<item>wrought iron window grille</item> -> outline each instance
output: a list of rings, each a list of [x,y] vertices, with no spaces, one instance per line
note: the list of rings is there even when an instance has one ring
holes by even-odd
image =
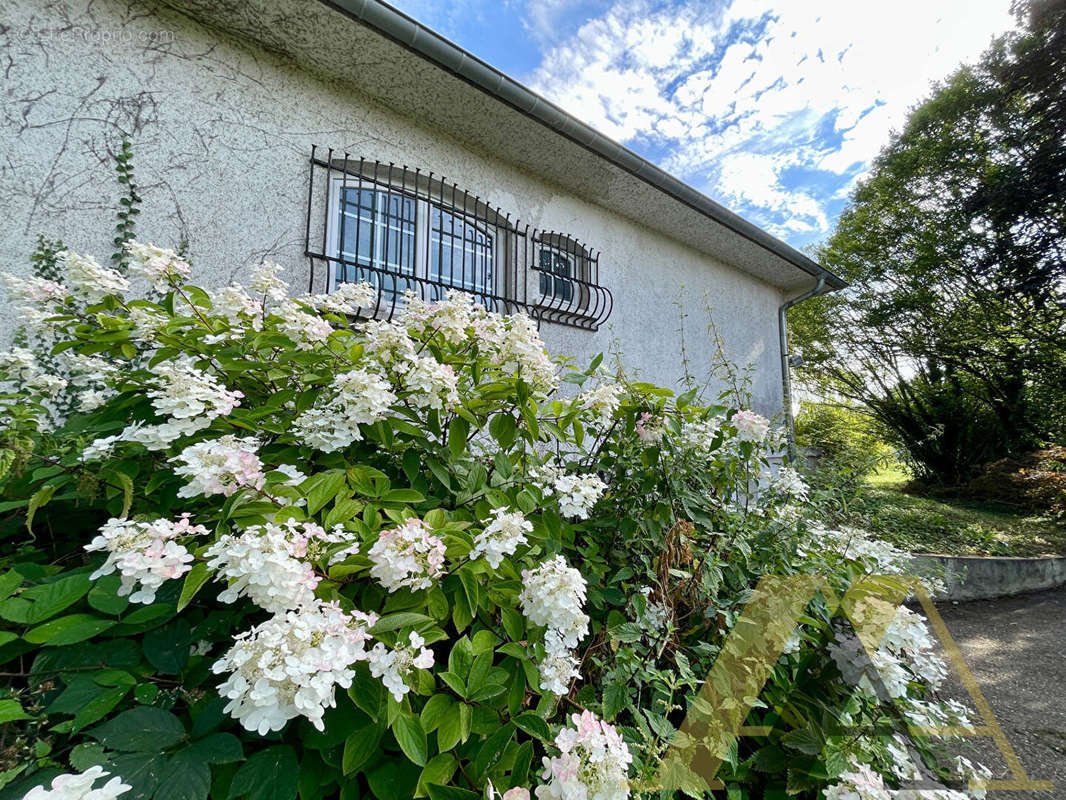
[[[305,252],[311,264],[308,292],[330,291],[343,281],[367,281],[378,287],[378,299],[374,308],[361,309],[361,317],[392,319],[407,289],[428,302],[442,299],[449,288],[468,292],[489,309],[503,313],[524,311],[535,319],[595,331],[610,316],[614,301],[610,291],[599,284],[599,254],[569,235],[544,231],[523,224],[435,173],[360,158],[312,147],[308,190]]]

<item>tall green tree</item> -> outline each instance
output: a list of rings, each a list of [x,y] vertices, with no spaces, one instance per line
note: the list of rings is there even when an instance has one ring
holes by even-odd
[[[906,449],[923,477],[947,483],[964,481],[975,464],[1063,435],[1065,406],[1059,398],[1066,375],[1066,0],[1018,2],[1019,30],[999,38],[977,64],[963,67],[934,90],[877,158],[869,175],[857,188],[833,235],[819,252],[820,261],[852,282],[849,290],[796,308],[790,321],[806,361],[801,380],[862,403]]]

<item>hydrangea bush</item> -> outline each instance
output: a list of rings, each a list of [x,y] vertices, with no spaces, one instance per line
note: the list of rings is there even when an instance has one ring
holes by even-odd
[[[587,370],[549,357],[529,316],[495,314],[455,291],[434,304],[407,295],[392,322],[361,317],[378,299],[370,284],[344,284],[329,295],[292,297],[277,264],[255,266],[247,284],[206,291],[188,283],[194,269],[175,251],[128,242],[126,275],[68,250],[57,253],[53,277],[4,278],[27,324],[1,360],[0,659],[9,681],[2,697],[4,797],[148,800],[376,798],[618,800],[651,788],[660,759],[754,585],[763,574],[823,573],[841,594],[858,575],[903,569],[897,552],[850,532],[824,531],[805,523],[806,486],[794,471],[769,469],[778,434],[734,392],[700,407],[694,389],[680,395],[606,371],[597,358]],[[935,699],[945,671],[921,618],[903,608],[871,664],[839,616],[816,598],[747,721],[772,732],[737,740],[719,774],[733,796],[879,798],[923,770],[960,788],[980,767],[944,764],[932,743],[906,734],[906,723],[943,724],[964,719],[966,709]]]

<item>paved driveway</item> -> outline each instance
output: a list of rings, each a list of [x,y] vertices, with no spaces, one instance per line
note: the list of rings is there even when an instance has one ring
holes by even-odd
[[[1030,779],[1054,781],[1052,792],[990,790],[987,800],[1033,800],[1066,799],[1066,588],[1053,591],[999,600],[938,605],[939,611]],[[971,739],[974,754],[996,773],[995,778],[1011,778],[1003,758],[990,739]],[[967,694],[954,675],[955,693],[964,700]]]

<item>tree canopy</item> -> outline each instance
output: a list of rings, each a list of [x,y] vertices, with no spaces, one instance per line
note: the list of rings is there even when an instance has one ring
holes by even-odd
[[[936,88],[876,159],[868,177],[857,188],[835,231],[817,255],[823,263],[850,281],[848,290],[795,308],[791,317],[795,340],[807,362],[800,379],[819,390],[861,403],[907,451],[922,477],[946,483],[960,483],[978,463],[1064,435],[1066,406],[1060,396],[1066,381],[1066,23],[1066,1],[1018,3],[1019,28],[997,39],[977,64],[962,67]]]

